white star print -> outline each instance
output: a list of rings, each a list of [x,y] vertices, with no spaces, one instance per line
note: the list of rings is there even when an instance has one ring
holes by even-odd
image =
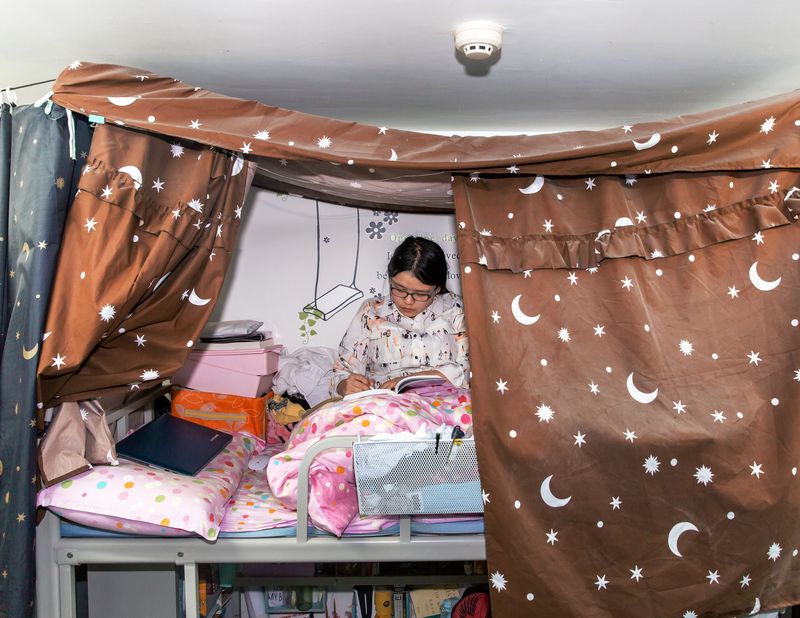
[[[632,131],[633,127],[632,125],[624,125],[621,129],[625,132],[623,133],[628,133]]]
[[[696,613],[692,610],[688,610],[684,613],[682,618],[698,618]]]
[[[145,344],[147,340],[146,340],[144,335],[136,335],[136,343],[137,347],[144,347]]]
[[[581,449],[582,445],[586,444],[585,435],[580,432],[580,429],[577,434],[573,435],[573,437],[575,440],[574,445],[577,445]]]
[[[496,571],[491,576],[491,581],[492,585],[496,590],[501,591],[505,590],[506,586],[506,580],[504,576],[500,572]]]
[[[643,211],[637,211],[636,218],[637,223],[645,223],[647,218]]]
[[[800,382],[800,369],[796,369],[798,370],[795,370],[794,380]]]
[[[96,222],[94,218],[88,219],[90,218],[85,218],[86,222],[83,226],[87,228],[87,232],[90,232],[96,229]]]
[[[627,276],[622,280],[620,280],[621,284],[624,289],[629,290],[633,287],[633,283],[631,279]]]
[[[712,132],[708,134],[708,139],[707,144],[710,145],[716,142],[716,140],[719,135],[714,129]]]
[[[88,411],[83,408],[79,408],[79,412],[82,420],[85,421],[88,419],[88,415],[89,415]]]
[[[492,236],[492,234],[491,230],[488,230],[484,228],[479,233],[480,235],[485,236]]]
[[[253,135],[254,138],[263,141],[267,141],[270,139],[270,135],[269,131],[263,130],[261,130],[254,134]]]
[[[379,128],[379,134],[386,134],[387,132],[387,127],[383,126],[382,126],[380,127]]]
[[[179,208],[176,208],[176,209],[172,211],[173,218],[176,220],[181,216],[181,213]]]
[[[643,464],[646,473],[652,475],[659,471],[660,463],[659,459],[655,456],[651,454],[645,460]]]
[[[214,258],[216,254],[214,250],[213,249],[209,255],[209,261],[213,261],[213,257]]]
[[[767,553],[769,559],[775,562],[780,557],[782,549],[780,545],[775,541],[770,547]]]
[[[199,119],[195,120],[192,120],[190,124],[190,128],[195,129],[199,129],[202,124],[199,120]]]
[[[578,278],[575,272],[570,272],[568,279],[570,281],[570,285],[577,285]]]
[[[173,144],[169,147],[173,158],[179,158],[183,155],[185,150],[183,146],[179,144]]]
[[[148,369],[143,371],[140,377],[142,381],[146,381],[156,379],[160,377],[159,371],[152,369]]]
[[[585,181],[586,185],[586,189],[591,191],[596,186],[595,179],[596,178],[590,178]]]
[[[243,146],[239,149],[244,153],[242,154],[248,154],[252,151],[251,142],[243,142]]]
[[[760,480],[760,475],[764,473],[762,469],[762,464],[758,464],[755,460],[751,466],[750,464],[751,471],[751,475],[756,476],[758,480],[759,478]]]
[[[189,297],[190,293],[189,289],[186,289],[182,294],[181,296],[181,300],[184,300]]]
[[[697,479],[697,483],[706,486],[711,482],[713,482],[713,471],[708,467],[703,464],[700,468],[696,468],[696,472],[693,476]]]
[[[490,503],[490,493],[488,493],[484,490],[482,490],[482,499],[484,504]]]
[[[234,209],[235,213],[235,218],[241,218],[242,212],[242,207],[240,206],[238,206]]]
[[[745,575],[744,575],[740,581],[740,584],[742,588],[746,586],[749,587],[751,581],[751,577],[749,573]]]
[[[779,188],[779,183],[775,180],[774,180],[770,182],[769,189],[771,194],[778,192]]]
[[[494,323],[499,323],[501,315],[500,317],[499,313],[495,310],[493,310],[491,315],[491,319],[492,319]]]
[[[604,329],[606,328],[602,325],[598,324],[593,327],[594,331],[594,335],[601,337],[606,334]]]
[[[715,422],[724,423],[725,420],[727,420],[724,414],[724,411],[720,411],[714,410],[714,412],[709,414],[713,417],[714,421]]]
[[[51,366],[55,366],[58,370],[60,370],[62,365],[65,364],[66,357],[61,355],[59,352],[56,357],[52,357],[53,362]]]
[[[186,205],[201,214],[204,204],[200,202],[200,200],[196,198],[191,199]]]
[[[707,204],[705,208],[702,210],[705,212],[710,212],[716,210],[716,204]]]
[[[595,266],[596,267],[591,267],[586,270],[591,274],[595,274],[599,271],[599,267]]]
[[[102,198],[109,198],[113,192],[111,188],[110,188],[107,184],[101,193]]]
[[[109,304],[105,304],[98,312],[100,316],[102,321],[107,322],[111,321],[114,317],[116,315],[116,311],[115,307]]]
[[[47,248],[48,244],[46,241],[40,241],[37,245],[40,250],[43,250]]]
[[[524,278],[530,278],[532,273],[532,271],[530,270],[523,270]]]
[[[694,349],[692,343],[684,339],[679,342],[679,348],[682,353],[686,356],[692,355]]]
[[[642,570],[638,565],[634,565],[634,569],[630,569],[631,574],[631,579],[635,579],[638,582],[643,576]]]
[[[630,441],[632,444],[634,440],[638,438],[635,433],[634,431],[631,431],[626,428],[625,433],[624,431],[625,439]]]
[[[734,286],[730,286],[729,285],[727,294],[731,296],[732,300],[734,298],[738,298],[739,291],[736,287],[735,284]]]
[[[539,423],[543,422],[548,423],[553,419],[555,413],[549,405],[545,404],[540,404],[537,408],[535,415],[539,418]]]
[[[546,533],[547,539],[546,543],[553,545],[558,541],[557,536],[558,532],[553,530],[551,527],[550,533]]]
[[[610,504],[612,508],[612,510],[619,510],[621,506],[621,499],[618,497],[612,497],[612,501],[608,504]]]
[[[480,175],[476,172],[472,172],[469,178],[470,182],[476,183],[480,179]]]
[[[751,350],[751,351],[748,355],[749,360],[749,364],[754,364],[758,367],[758,363],[762,361],[762,359],[760,359],[760,354],[759,352],[755,352]]]
[[[558,331],[558,337],[561,341],[565,343],[569,343],[571,340],[570,334],[567,328],[563,327]]]
[[[719,575],[717,570],[713,571],[713,572],[709,570],[707,575],[706,578],[709,579],[709,584],[718,583],[719,583]]]
[[[596,395],[599,393],[599,389],[598,385],[593,382],[590,382],[588,386],[592,394]]]
[[[763,244],[764,244],[764,240],[763,235],[761,231],[758,231],[752,238],[758,245]]]
[[[685,408],[685,404],[683,404],[680,400],[676,402],[673,401],[673,408],[677,413],[678,414],[684,413],[686,412]]]
[[[553,225],[551,221],[552,220],[545,220],[543,227],[545,228],[545,232],[549,233],[552,231]]]
[[[625,178],[625,184],[628,186],[633,186],[637,181],[636,177],[633,175],[626,175]]]
[[[217,226],[216,237],[221,237],[223,225],[221,224],[220,224]]]
[[[650,256],[652,260],[653,259],[664,257],[662,252],[659,250],[655,250],[653,251],[652,251]]]
[[[496,382],[497,386],[497,390],[502,394],[504,394],[507,389],[508,391],[507,382],[503,380],[499,380]]]
[[[92,170],[92,166],[87,164],[84,168],[82,172],[82,175],[86,175],[88,173]]]
[[[153,186],[151,188],[156,190],[156,191],[160,193],[160,192],[164,187],[165,182],[160,180],[160,177],[153,182]]]
[[[332,144],[332,140],[328,137],[326,136],[317,139],[317,144],[320,149],[325,149],[329,148]]]
[[[598,590],[607,588],[607,584],[610,583],[606,578],[604,573],[602,576],[598,575],[596,576],[597,578],[595,585],[596,585]]]
[[[768,160],[762,160],[762,168],[766,169],[770,169],[772,167],[771,163],[771,159],[766,159]]]
[[[516,174],[518,172],[519,168],[515,165],[512,164],[512,166],[506,168],[508,172],[512,174]]]
[[[765,119],[761,126],[760,132],[766,134],[773,130],[775,124],[775,120],[774,116],[770,116],[769,118]]]

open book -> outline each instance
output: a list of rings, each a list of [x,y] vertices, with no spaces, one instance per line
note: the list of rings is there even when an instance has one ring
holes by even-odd
[[[370,389],[347,395],[342,399],[349,400],[359,398],[370,395],[383,394],[397,394],[423,387],[433,386],[443,384],[449,384],[449,381],[444,377],[436,375],[410,375],[399,380],[392,389],[380,388]]]

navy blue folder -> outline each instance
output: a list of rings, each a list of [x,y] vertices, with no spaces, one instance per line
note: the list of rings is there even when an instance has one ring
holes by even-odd
[[[116,444],[117,456],[186,475],[194,475],[201,470],[218,454],[225,448],[232,438],[231,434],[217,430],[170,415],[166,414],[148,423]]]

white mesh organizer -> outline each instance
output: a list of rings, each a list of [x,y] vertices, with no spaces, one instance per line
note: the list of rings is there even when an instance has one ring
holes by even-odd
[[[483,504],[474,439],[448,440],[374,440],[353,442],[354,471],[361,515],[389,515],[483,513]]]

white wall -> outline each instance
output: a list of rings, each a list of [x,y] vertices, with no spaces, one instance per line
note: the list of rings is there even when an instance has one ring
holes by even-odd
[[[312,200],[253,189],[245,206],[237,251],[211,320],[254,319],[264,321],[264,329],[272,330],[274,338],[292,351],[303,345],[336,347],[362,299],[388,292],[386,269],[389,258],[396,247],[407,235],[422,235],[438,242],[448,257],[451,291],[460,292],[460,281],[453,215],[399,213],[352,208],[319,202],[319,226],[316,203]],[[301,319],[300,312],[316,298],[318,307],[326,310],[325,319]],[[323,295],[333,288],[339,295],[335,302],[326,303]],[[347,295],[358,296],[360,290],[364,295],[346,303]],[[318,270],[317,233],[319,227],[319,266]]]

